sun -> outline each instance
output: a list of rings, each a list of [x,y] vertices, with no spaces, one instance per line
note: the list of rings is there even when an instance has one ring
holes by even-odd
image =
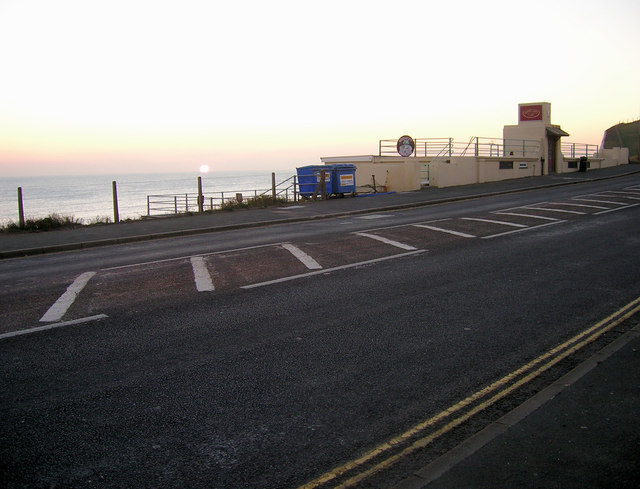
[[[204,164],[199,167],[200,173],[208,173],[210,171],[210,167],[208,165]]]

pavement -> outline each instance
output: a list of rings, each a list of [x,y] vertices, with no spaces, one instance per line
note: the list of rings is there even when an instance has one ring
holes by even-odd
[[[538,487],[543,488],[640,488],[640,329],[639,317],[631,314],[632,328],[560,379],[503,417],[428,465],[410,474],[393,489],[438,489]],[[192,216],[155,218],[40,233],[0,234],[0,260],[25,256],[148,240],[327,218],[440,204],[481,197],[561,185],[577,185],[590,181],[615,178],[640,172],[640,165],[625,165],[619,167],[560,175],[553,175],[440,189],[431,187],[420,191],[334,199],[261,209],[224,211]]]

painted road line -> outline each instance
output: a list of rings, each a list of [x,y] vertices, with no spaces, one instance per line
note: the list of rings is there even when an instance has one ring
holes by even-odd
[[[393,217],[393,215],[391,214],[384,215],[378,214],[370,214],[372,215],[361,216],[357,216],[356,219],[369,220],[380,219],[389,217]]]
[[[60,320],[64,315],[91,278],[97,273],[95,272],[85,272],[76,278],[74,282],[68,287],[66,291],[51,307],[43,316],[40,320],[40,322],[55,322]]]
[[[450,234],[462,237],[469,238],[474,238],[478,236],[470,234],[464,233],[443,228],[432,226],[421,224],[414,224],[412,226],[431,230]]]
[[[586,202],[601,203],[605,204],[622,205],[626,205],[627,203],[626,202],[612,201],[596,199],[588,198],[573,198],[573,200],[583,201]]]
[[[494,213],[502,215],[507,215],[519,217],[531,218],[535,218],[543,220],[556,221],[560,219],[551,217],[527,214],[510,212],[497,211]]]
[[[462,220],[474,221],[498,224],[514,227],[521,228],[526,228],[529,226],[521,224],[503,221],[486,219],[480,218],[459,218]]]
[[[555,205],[581,207],[589,208],[602,209],[608,209],[608,207],[605,207],[587,204],[583,204],[567,202],[550,202],[549,204]]]
[[[482,239],[490,239],[506,235],[527,231],[533,230],[549,226],[566,222],[565,220],[555,220],[555,221],[535,226],[531,226],[523,229],[519,229],[507,231],[499,233],[493,235],[483,236]]]
[[[310,270],[318,270],[323,268],[316,260],[306,253],[299,248],[292,244],[287,243],[282,245],[283,248],[287,250],[292,254]]]
[[[387,244],[406,250],[410,251],[417,250],[417,248],[403,243],[380,236],[373,234],[362,232],[357,232],[356,235],[376,240],[381,242]]]
[[[540,207],[525,207],[526,209],[533,210],[537,210],[553,212],[566,213],[582,215],[583,215],[587,214],[584,212],[574,211],[563,209],[559,209]]]
[[[408,252],[365,261],[316,271],[295,275],[258,283],[242,286],[239,288],[244,289],[250,289],[262,287],[285,282],[328,273],[377,263],[399,258],[413,255],[425,252],[427,250],[416,250]]]
[[[214,291],[215,289],[213,282],[208,270],[204,257],[200,256],[195,256],[190,259],[192,266],[197,292],[203,292]]]
[[[638,206],[640,203],[635,203],[637,204],[632,204],[624,206],[625,207],[620,207],[612,209],[608,209],[608,210],[595,213],[595,215],[600,215],[618,211]]]
[[[640,200],[640,197],[637,197],[638,192],[620,191],[607,191],[606,194],[612,193],[623,197],[624,198],[634,200]],[[608,195],[603,195],[604,197],[608,197]],[[633,195],[628,195],[631,194]]]
[[[81,324],[93,321],[107,318],[108,316],[104,314],[100,314],[94,316],[73,320],[63,322],[59,322],[23,330],[16,331],[0,334],[0,340],[7,338],[25,335],[48,330],[74,325]]]
[[[297,489],[315,489],[350,472],[365,466],[370,466],[335,488],[351,487],[366,478],[391,466],[408,455],[427,446],[440,436],[450,431],[528,382],[534,379],[558,363],[620,324],[640,311],[640,298],[637,298],[609,316],[498,380],[430,418],[418,424],[396,437],[378,446],[358,458],[330,471]],[[433,427],[454,414],[470,406],[475,402],[492,394],[492,397],[479,404],[441,428],[417,440],[401,451],[372,466],[371,462],[386,452],[408,443],[427,429]]]

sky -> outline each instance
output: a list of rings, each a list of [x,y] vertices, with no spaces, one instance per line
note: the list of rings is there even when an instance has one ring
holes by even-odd
[[[518,103],[551,102],[551,120],[572,135],[563,141],[599,144],[607,127],[638,119],[640,111],[640,2],[634,0],[447,1],[343,0],[302,1],[298,0],[0,0],[0,176],[176,172],[197,170],[205,164],[215,171],[290,169],[319,162],[325,156],[377,154],[379,139],[395,139],[407,133],[415,138],[450,137],[467,142],[471,137],[501,137],[503,126],[517,124]]]

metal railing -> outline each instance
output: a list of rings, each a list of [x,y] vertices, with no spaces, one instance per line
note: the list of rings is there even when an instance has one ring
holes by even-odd
[[[286,201],[298,201],[297,176],[295,175],[267,189],[237,190],[202,193],[203,203],[203,210],[207,211],[220,210],[227,202],[241,203],[251,199],[255,199],[265,197],[280,198]],[[187,193],[183,194],[163,194],[147,195],[147,217],[196,212],[200,210],[197,193]]]
[[[583,156],[590,157],[597,157],[599,153],[599,145],[580,143],[563,142],[561,145],[561,152],[565,158],[579,158]]]
[[[470,142],[467,148],[473,143],[474,156],[479,157],[490,157],[507,158],[511,157],[530,158],[539,158],[541,152],[540,141],[534,140],[475,137]],[[467,150],[461,155],[464,156]]]
[[[538,158],[541,150],[539,141],[531,140],[476,137],[472,137],[468,143],[455,142],[453,138],[423,138],[415,139],[415,149],[411,157],[432,157],[433,161],[456,156],[499,157],[515,157]],[[397,155],[397,140],[379,140],[379,156]]]
[[[414,140],[415,144],[414,153],[410,156],[417,157],[434,157],[443,152],[449,152],[450,157],[453,150],[453,138],[419,138]],[[398,156],[397,147],[397,139],[379,140],[379,156],[384,156],[389,155]]]

